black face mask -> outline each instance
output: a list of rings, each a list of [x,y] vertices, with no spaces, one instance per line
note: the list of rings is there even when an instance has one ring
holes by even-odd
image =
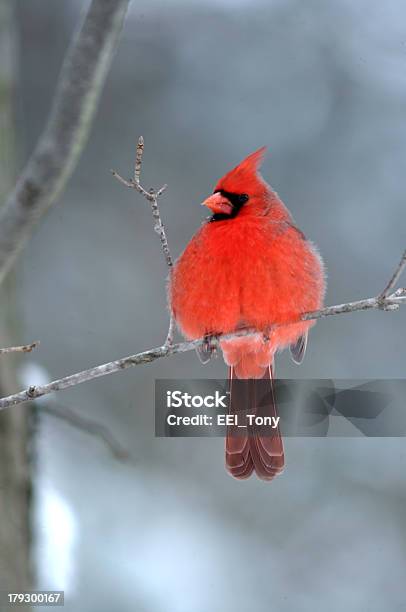
[[[238,213],[244,204],[249,200],[249,196],[245,193],[241,194],[237,194],[228,192],[223,190],[218,190],[213,193],[219,193],[223,196],[229,201],[232,206],[232,210],[229,214],[223,213],[216,213],[210,217],[209,221],[211,222],[225,220],[235,218]]]

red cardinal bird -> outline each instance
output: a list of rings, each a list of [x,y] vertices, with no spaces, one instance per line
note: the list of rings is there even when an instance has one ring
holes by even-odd
[[[270,379],[271,401],[266,410],[270,416],[277,416],[272,386],[274,354],[278,350],[289,347],[296,363],[302,362],[306,346],[308,332],[314,321],[298,321],[302,312],[317,310],[322,307],[325,288],[323,263],[316,249],[296,226],[283,202],[259,174],[259,167],[265,151],[265,147],[250,155],[218,182],[213,193],[204,203],[213,214],[191,240],[175,265],[169,282],[169,299],[172,312],[181,331],[188,340],[213,335],[228,334],[246,327],[257,329],[259,334],[219,341],[225,361],[230,367],[231,394],[229,411],[258,413],[258,379]],[[226,443],[226,466],[230,473],[237,478],[248,478],[254,469],[259,478],[270,480],[284,469],[283,443],[278,429],[273,436],[263,435],[254,428],[248,429],[246,434],[237,436],[229,428]],[[245,393],[238,392],[236,379],[254,379],[247,383],[248,400],[244,399]]]

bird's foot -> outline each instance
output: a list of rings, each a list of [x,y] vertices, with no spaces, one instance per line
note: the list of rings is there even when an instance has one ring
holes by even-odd
[[[271,326],[262,331],[262,339],[264,343],[265,344],[266,344],[270,341],[271,337],[272,328]]]
[[[199,359],[202,364],[207,364],[210,360],[215,353],[216,355],[217,348],[217,344],[213,341],[215,341],[217,337],[214,333],[210,335],[208,334],[204,336],[201,346],[200,344],[196,349],[196,352]]]

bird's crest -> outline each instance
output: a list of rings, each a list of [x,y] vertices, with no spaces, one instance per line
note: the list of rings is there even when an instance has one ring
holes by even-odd
[[[259,174],[259,170],[267,147],[264,146],[249,155],[234,168],[221,178],[215,187],[215,191],[223,190],[227,192],[236,193],[243,193],[253,191],[259,188],[263,188],[264,184]]]

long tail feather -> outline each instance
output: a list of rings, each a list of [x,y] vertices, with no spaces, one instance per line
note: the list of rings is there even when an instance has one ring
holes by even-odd
[[[254,425],[250,426],[246,429],[237,429],[237,425],[232,425],[227,429],[226,448],[226,467],[233,476],[239,478],[248,478],[254,469],[259,479],[270,480],[282,472],[284,467],[284,456],[283,443],[279,428],[275,429],[272,435],[264,435],[260,426]],[[263,416],[277,417],[276,403],[273,382],[273,371],[270,365],[262,379],[255,379],[235,382],[233,368],[230,368],[230,413],[242,416],[248,413]],[[242,417],[238,420],[242,422]]]
[[[242,479],[248,478],[252,473],[254,467],[250,453],[248,436],[246,430],[239,429],[237,425],[232,425],[227,428],[226,446],[225,450],[226,458],[226,466],[231,475],[237,478]],[[235,388],[235,379],[232,366],[229,370],[230,414],[242,416],[246,408],[246,398],[239,392]]]

